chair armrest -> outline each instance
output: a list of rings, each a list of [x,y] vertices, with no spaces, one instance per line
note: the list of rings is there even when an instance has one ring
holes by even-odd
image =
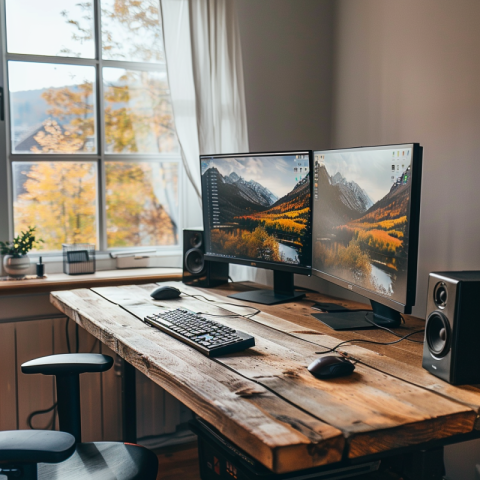
[[[92,372],[103,372],[109,370],[113,364],[113,358],[106,355],[90,353],[79,353],[75,354],[66,354],[52,355],[35,359],[27,362],[21,365],[21,369],[24,374],[64,375],[67,374],[78,374]]]
[[[0,432],[0,464],[60,463],[68,459],[75,452],[75,438],[71,435],[64,432],[44,430],[19,430],[17,431],[6,431]]]

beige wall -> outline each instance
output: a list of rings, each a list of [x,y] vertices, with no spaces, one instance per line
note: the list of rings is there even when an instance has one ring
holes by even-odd
[[[332,66],[333,3],[329,0],[236,0],[243,54],[246,101],[250,151],[262,151],[303,148],[323,148],[327,146],[330,134]]]

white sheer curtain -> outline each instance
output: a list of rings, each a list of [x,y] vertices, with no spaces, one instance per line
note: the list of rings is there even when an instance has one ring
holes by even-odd
[[[248,139],[240,41],[234,0],[160,0],[162,10],[165,47],[170,88],[176,127],[186,171],[196,193],[200,197],[200,185],[199,154],[248,152]]]
[[[192,186],[191,195],[187,195],[187,202],[185,227],[196,227],[202,224],[200,207],[194,196],[201,200],[199,154],[249,152],[241,48],[234,0],[160,0],[163,19],[164,40],[170,88],[177,134],[181,147],[181,152],[186,172]],[[254,280],[257,272],[249,267],[230,265],[230,275],[235,280]]]
[[[201,153],[231,153],[248,151],[248,141],[243,76],[243,65],[236,12],[233,0],[189,0],[193,69],[195,84],[198,127],[200,149]]]
[[[180,144],[182,159],[186,172],[195,194],[200,198],[200,170],[198,157],[200,151],[197,126],[196,104],[190,31],[190,24],[188,0],[160,0],[163,22],[164,40],[170,89],[177,135]]]

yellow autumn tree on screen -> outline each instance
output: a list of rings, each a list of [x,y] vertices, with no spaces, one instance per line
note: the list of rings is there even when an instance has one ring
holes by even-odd
[[[43,250],[59,250],[62,243],[98,243],[97,184],[96,164],[84,162],[72,156],[69,162],[36,162],[24,165],[21,175],[24,180],[15,203],[15,227],[18,231],[30,225],[36,225],[40,236],[44,239]],[[106,189],[107,243],[109,247],[176,244],[178,240],[176,222],[171,213],[176,208],[177,168],[175,164],[120,162],[106,162]],[[177,147],[166,81],[160,76],[148,72],[117,69],[121,73],[115,81],[104,84],[105,145],[109,153],[135,153],[163,151],[174,151]],[[72,87],[50,88],[41,94],[48,106],[42,128],[34,136],[35,143],[30,151],[40,154],[65,154],[94,153],[97,128],[95,124],[94,87],[89,81]],[[130,0],[115,0],[115,14],[125,25],[144,21],[144,26],[151,26],[155,20],[142,14],[139,7],[142,2]],[[168,191],[169,195],[159,195],[159,181]],[[92,33],[85,31],[86,37]]]

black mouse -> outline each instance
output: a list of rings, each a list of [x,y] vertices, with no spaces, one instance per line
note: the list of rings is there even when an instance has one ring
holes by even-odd
[[[308,367],[308,371],[317,378],[323,379],[334,378],[351,374],[355,368],[354,364],[342,357],[334,356],[326,356],[314,360]]]
[[[165,300],[178,298],[181,294],[180,290],[174,287],[170,286],[160,286],[153,291],[152,291],[150,295],[153,299],[158,300]]]

